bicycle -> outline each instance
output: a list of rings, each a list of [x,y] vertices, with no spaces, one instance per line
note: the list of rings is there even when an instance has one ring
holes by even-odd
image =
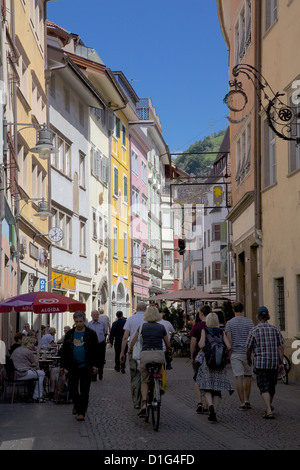
[[[158,431],[160,420],[161,395],[160,388],[160,381],[162,378],[161,370],[162,364],[154,362],[146,364],[147,369],[150,374],[149,387],[146,406],[146,414],[145,421],[149,423],[150,415],[151,415],[152,422],[152,426],[155,431]]]
[[[277,380],[282,380],[284,384],[288,385],[288,376],[291,366],[290,361],[286,355],[284,355],[283,358],[283,365],[279,370]]]

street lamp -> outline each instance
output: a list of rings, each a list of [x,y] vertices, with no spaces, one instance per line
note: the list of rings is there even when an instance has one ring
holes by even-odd
[[[45,160],[49,158],[51,153],[58,153],[59,151],[53,144],[53,132],[47,127],[45,123],[41,125],[42,124],[37,124],[17,123],[13,122],[9,123],[5,120],[3,122],[4,148],[4,152],[8,151],[7,142],[7,129],[9,125],[16,126],[23,126],[18,132],[26,128],[37,128],[37,141],[35,147],[31,148],[30,152],[34,153],[39,154],[40,158]]]
[[[25,201],[25,203],[21,210],[17,213],[16,218],[18,220],[20,219],[23,208],[30,202],[28,201],[39,201],[38,204],[38,210],[34,216],[40,217],[40,220],[43,221],[47,220],[47,218],[53,215],[48,209],[48,205],[47,202],[44,197],[40,198],[21,198],[16,200],[19,201]]]

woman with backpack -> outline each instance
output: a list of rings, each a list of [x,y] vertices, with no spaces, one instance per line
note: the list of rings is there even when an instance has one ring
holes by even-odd
[[[198,344],[201,351],[202,362],[199,368],[196,380],[200,390],[204,392],[209,412],[208,420],[216,422],[216,415],[221,397],[221,392],[227,390],[232,394],[233,390],[226,373],[226,368],[228,353],[230,349],[230,344],[227,338],[223,333],[219,326],[219,319],[216,313],[211,312],[206,318],[206,327],[202,330],[200,340]]]

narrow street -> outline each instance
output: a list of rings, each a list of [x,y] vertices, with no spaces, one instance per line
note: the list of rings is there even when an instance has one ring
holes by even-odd
[[[130,397],[129,372],[123,375],[113,370],[113,351],[108,347],[103,381],[91,384],[90,404],[85,422],[79,424],[72,415],[72,405],[55,405],[51,402],[41,405],[32,405],[17,403],[0,405],[0,450],[40,449],[45,450],[102,450],[106,456],[110,451],[136,451],[157,452],[165,450],[185,454],[192,454],[202,450],[300,450],[299,406],[300,383],[293,383],[288,385],[278,382],[275,403],[275,420],[264,420],[262,416],[264,409],[254,380],[251,399],[252,410],[239,412],[236,392],[231,396],[224,394],[218,415],[218,423],[210,423],[205,415],[197,415],[195,411],[195,397],[193,387],[191,361],[187,358],[174,358],[173,363],[174,368],[168,372],[167,391],[163,397],[161,413],[161,424],[158,432],[153,431],[151,426],[137,416],[137,411],[133,408]],[[228,366],[228,375],[232,378],[231,370]]]

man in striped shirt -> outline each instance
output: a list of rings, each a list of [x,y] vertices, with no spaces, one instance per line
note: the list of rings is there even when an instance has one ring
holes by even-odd
[[[247,410],[251,408],[250,401],[250,397],[253,371],[252,366],[249,366],[247,362],[246,349],[246,344],[249,333],[254,326],[253,320],[244,316],[244,307],[241,302],[237,302],[233,306],[235,317],[231,319],[226,323],[225,332],[231,344],[231,356],[230,358],[232,370],[236,381],[236,387],[240,403],[239,410]]]
[[[247,350],[247,356],[248,364],[252,365],[252,353],[253,355],[253,364],[256,369],[257,383],[259,389],[266,407],[266,411],[263,417],[269,419],[274,417],[272,403],[274,398],[277,381],[278,369],[282,363],[284,348],[284,340],[278,328],[268,323],[270,316],[267,308],[263,306],[258,309],[257,317],[259,323],[250,333],[246,344]]]

